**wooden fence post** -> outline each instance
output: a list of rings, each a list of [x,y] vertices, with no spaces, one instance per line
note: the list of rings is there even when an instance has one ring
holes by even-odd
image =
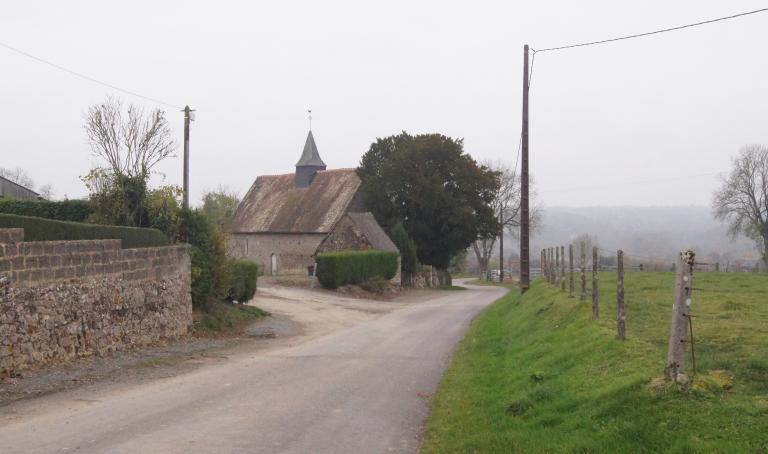
[[[574,279],[574,270],[573,249],[573,245],[569,243],[569,297],[572,298],[575,296]]]
[[[581,278],[581,289],[580,300],[586,300],[586,253],[585,249],[582,244],[580,247],[581,251],[581,260],[580,264]]]
[[[623,251],[618,249],[617,254],[617,337],[622,340],[626,339],[625,332],[626,327],[625,324],[626,321],[624,299],[624,274]]]
[[[598,276],[598,250],[596,246],[593,246],[593,250],[592,275],[592,307],[593,319],[599,319],[599,299]]]
[[[560,278],[561,284],[561,290],[565,292],[566,286],[565,257],[565,250],[563,245],[561,245],[560,248],[561,255],[560,270],[561,280]]]
[[[695,253],[689,249],[679,254],[676,266],[676,294],[672,312],[672,317],[665,374],[668,379],[685,385],[689,382],[688,378],[683,372],[683,367],[686,349],[685,345],[689,340],[688,336],[689,328],[693,282],[692,283]]]
[[[545,267],[545,256],[544,249],[541,250],[540,267],[540,272],[542,277],[544,277],[545,273],[544,271]]]
[[[547,248],[547,274],[548,278],[547,280],[551,285],[552,281],[552,248],[550,247],[551,248]]]
[[[552,247],[548,248],[548,267],[549,283],[552,284],[554,280],[554,278],[552,270],[553,260],[554,262],[553,252]]]
[[[555,279],[554,280],[555,285],[559,287],[560,279],[560,274],[558,268],[559,268],[560,260],[560,250],[556,245],[555,250],[554,275]]]

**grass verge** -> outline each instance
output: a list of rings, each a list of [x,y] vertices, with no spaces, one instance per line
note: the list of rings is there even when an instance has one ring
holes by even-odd
[[[254,306],[245,305],[222,302],[215,305],[207,311],[195,311],[194,318],[194,329],[195,333],[205,335],[215,335],[229,333],[238,334],[248,325],[252,322],[261,317],[269,315],[269,313]]]
[[[653,379],[662,376],[674,289],[673,273],[635,273],[626,275],[627,341],[615,340],[615,275],[601,272],[601,317],[598,322],[591,319],[591,302],[573,299],[539,279],[525,295],[511,293],[480,313],[463,340],[433,400],[423,445],[423,453],[479,452],[765,452],[768,448],[768,330],[768,279],[759,274],[696,274],[693,304],[695,345],[698,372],[691,391],[658,385]]]
[[[474,279],[465,283],[470,285],[487,286],[493,286],[502,287],[510,289],[519,290],[519,286],[515,283],[509,280],[504,280],[506,281],[500,283],[486,280]]]

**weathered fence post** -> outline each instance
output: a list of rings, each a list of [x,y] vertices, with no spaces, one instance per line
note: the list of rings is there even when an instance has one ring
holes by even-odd
[[[556,276],[555,269],[556,271],[556,266],[555,253],[554,248],[550,248],[550,274],[551,278],[550,282],[554,285],[556,284],[557,277]]]
[[[617,337],[623,341],[625,338],[625,323],[626,321],[624,299],[624,274],[623,251],[618,249],[617,254]]]
[[[580,270],[581,272],[581,287],[580,300],[586,300],[586,253],[585,249],[583,245],[580,246],[581,254]]]
[[[715,272],[719,272],[720,270],[720,264],[721,263],[717,262],[715,264]]]
[[[565,260],[565,250],[563,245],[561,245],[560,248],[561,255],[560,270],[561,280],[560,278],[561,284],[561,291],[565,291],[566,287],[566,283]]]
[[[574,270],[573,249],[573,245],[569,243],[569,297],[573,298],[575,296],[574,279]]]
[[[678,257],[676,269],[676,294],[672,312],[672,320],[669,341],[667,361],[665,369],[665,374],[668,379],[685,385],[689,382],[688,377],[683,372],[683,367],[686,348],[685,343],[689,341],[688,334],[690,320],[691,302],[691,296],[693,287],[692,283],[695,253],[691,250],[681,251]]]
[[[593,318],[598,319],[599,317],[599,300],[598,277],[598,250],[596,246],[593,246],[592,275],[592,308]]]
[[[544,269],[545,267],[545,256],[544,249],[542,249],[541,252],[540,264],[540,268],[541,276],[544,277],[545,275]]]
[[[549,282],[551,285],[554,281],[554,274],[552,269],[553,265],[554,259],[552,247],[548,248],[548,264]]]
[[[558,268],[559,268],[560,260],[560,250],[557,246],[553,249],[555,249],[555,253],[554,272],[554,278],[555,276],[554,282],[556,286],[559,286],[560,280],[560,274]]]

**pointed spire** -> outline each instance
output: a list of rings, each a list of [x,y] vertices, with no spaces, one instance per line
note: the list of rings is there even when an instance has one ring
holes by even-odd
[[[321,160],[311,129],[308,134],[302,154],[300,159],[295,166],[317,166],[326,167],[326,164]]]

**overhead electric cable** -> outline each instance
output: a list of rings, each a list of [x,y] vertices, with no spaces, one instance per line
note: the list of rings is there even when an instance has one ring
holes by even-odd
[[[542,49],[534,49],[534,53],[560,50],[608,43],[617,41],[630,39],[648,36],[662,33],[684,29],[713,23],[759,13],[768,12],[768,8],[763,8],[757,10],[740,13],[690,24],[679,26],[648,32],[630,35],[595,41],[575,44],[565,45]]]
[[[178,109],[182,109],[182,107],[154,98],[140,94],[136,92],[122,88],[106,82],[104,82],[89,76],[67,68],[36,56],[4,43],[0,42],[0,46],[24,56],[57,69],[67,73],[86,80],[112,89],[129,95],[147,100],[162,105]]]

